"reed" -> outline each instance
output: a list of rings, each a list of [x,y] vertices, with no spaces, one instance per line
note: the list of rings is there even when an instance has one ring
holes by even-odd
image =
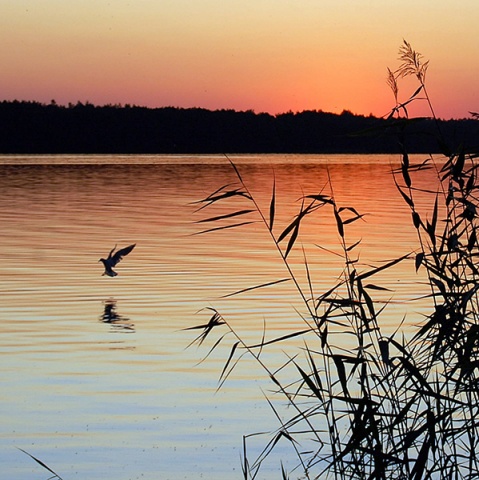
[[[421,164],[411,164],[406,148],[408,108],[411,102],[427,101],[433,118],[437,121],[426,87],[427,62],[405,40],[399,51],[401,64],[397,70],[388,70],[388,83],[396,100],[389,116],[391,126],[397,129],[401,155],[400,168],[391,168],[392,180],[411,213],[411,221],[417,232],[418,245],[415,251],[372,267],[362,267],[358,261],[360,240],[349,238],[349,227],[364,216],[351,205],[338,205],[331,180],[326,189],[304,195],[296,215],[286,225],[276,226],[277,205],[275,180],[268,209],[263,209],[250,190],[237,165],[228,158],[237,180],[236,184],[223,186],[198,202],[200,213],[226,201],[237,201],[239,207],[201,220],[210,227],[198,233],[207,233],[228,228],[246,228],[251,222],[260,222],[271,239],[271,245],[285,269],[286,277],[249,288],[262,289],[284,281],[292,282],[304,308],[298,315],[305,326],[275,339],[252,345],[245,341],[225,315],[213,307],[207,309],[209,320],[189,329],[200,331],[195,342],[213,341],[210,352],[232,339],[220,376],[220,387],[246,353],[257,362],[290,408],[291,416],[286,419],[278,414],[279,427],[272,432],[261,453],[249,459],[248,443],[255,434],[244,434],[242,465],[245,480],[261,477],[261,466],[281,441],[289,442],[296,457],[296,478],[375,479],[469,479],[479,477],[479,467],[476,455],[479,439],[479,315],[478,297],[479,283],[477,227],[477,154],[445,143],[438,125],[437,140],[443,154],[439,159],[431,157]],[[420,322],[413,336],[404,335],[400,321],[394,334],[382,334],[379,319],[386,306],[374,300],[374,295],[385,288],[376,281],[376,275],[403,261],[411,261],[411,274],[421,268],[429,281],[424,297],[431,302],[432,312]],[[298,272],[291,266],[290,253],[299,248],[301,224],[320,210],[328,209],[338,236],[343,264],[342,274],[334,286],[319,294],[305,253],[303,272]],[[268,365],[263,352],[275,344],[283,344],[287,355],[282,367]],[[437,172],[437,185],[426,190],[415,187],[417,179],[426,168]],[[399,101],[401,79],[412,75],[419,85],[405,101]],[[426,215],[417,207],[418,194],[431,196],[430,209]],[[303,337],[304,346],[288,352],[287,341]],[[338,340],[338,331],[347,336],[351,348],[345,349]],[[277,469],[284,480],[292,474],[281,462]],[[295,371],[294,381],[282,373]]]
[[[17,447],[17,448],[28,456],[32,459],[44,469],[50,473],[51,475],[48,480],[56,479],[59,480],[64,480],[60,476],[45,463],[36,457],[26,451],[22,449]]]

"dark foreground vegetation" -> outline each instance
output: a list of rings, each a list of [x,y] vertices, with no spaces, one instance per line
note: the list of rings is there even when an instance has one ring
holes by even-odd
[[[167,108],[154,109],[135,106],[97,106],[79,103],[66,106],[18,101],[2,101],[0,105],[0,153],[54,153],[98,153],[229,153],[398,153],[397,132],[400,124],[407,122],[407,148],[410,153],[438,152],[435,133],[438,121],[445,140],[452,145],[464,144],[471,148],[476,145],[479,125],[476,119],[452,120],[417,119],[413,120],[383,119],[370,116],[355,115],[347,111],[339,115],[318,111],[274,115],[246,111]]]
[[[194,340],[212,351],[226,344],[225,361],[220,370],[220,388],[234,371],[235,367],[246,355],[262,368],[273,392],[267,399],[278,421],[275,429],[265,437],[263,452],[250,454],[249,445],[259,433],[245,433],[243,445],[243,474],[245,480],[262,478],[262,465],[273,457],[277,463],[278,478],[356,480],[453,480],[479,478],[479,265],[478,214],[479,210],[478,153],[455,149],[444,135],[444,123],[435,121],[435,136],[442,155],[429,157],[419,164],[412,163],[406,146],[407,131],[399,132],[397,142],[401,149],[396,168],[391,169],[391,180],[411,213],[411,226],[417,233],[417,247],[399,257],[378,262],[374,265],[361,263],[361,239],[352,237],[350,225],[362,219],[364,212],[358,212],[353,205],[339,205],[331,181],[299,199],[296,215],[285,223],[280,222],[274,176],[271,182],[271,200],[265,208],[258,203],[239,167],[230,162],[238,183],[225,185],[198,201],[201,225],[211,225],[198,233],[214,234],[225,228],[241,228],[245,236],[252,223],[262,225],[284,269],[284,277],[248,288],[271,292],[264,299],[275,302],[271,289],[286,281],[293,285],[303,306],[298,312],[301,327],[270,339],[265,325],[262,337],[256,344],[248,343],[228,315],[208,305],[204,323],[192,328],[201,333]],[[398,318],[396,332],[385,334],[381,329],[381,315],[390,303],[376,300],[384,292],[392,293],[381,284],[381,275],[400,262],[410,262],[411,279],[401,278],[416,285],[418,298],[430,305],[429,315],[412,314],[407,323],[418,326],[402,329],[404,318]],[[338,238],[337,248],[318,247],[343,260],[337,282],[325,290],[320,289],[301,242],[301,226],[319,213],[324,220],[327,211]],[[434,120],[434,113],[425,84],[427,64],[405,41],[400,50],[401,67],[390,73],[389,82],[396,99],[391,118],[400,119],[407,113],[407,104],[418,99],[428,102]],[[398,101],[398,83],[409,74],[418,80],[418,88],[405,102]],[[276,345],[286,354],[282,366],[272,365],[268,353]],[[424,169],[434,169],[437,184],[421,187],[420,182]],[[292,252],[299,252],[304,257],[302,268],[289,259]],[[285,468],[285,451],[279,445],[288,446],[293,467]],[[286,415],[277,411],[277,396],[288,408]],[[229,210],[216,211],[217,205],[230,206]],[[305,342],[299,347],[293,342],[299,338]],[[418,199],[431,198],[428,206]],[[241,295],[245,289],[230,294]]]

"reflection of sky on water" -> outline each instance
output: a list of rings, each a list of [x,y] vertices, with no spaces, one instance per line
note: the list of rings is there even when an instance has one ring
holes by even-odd
[[[216,392],[218,378],[230,349],[224,346],[198,365],[211,346],[186,348],[197,333],[183,330],[208,320],[200,313],[205,306],[216,306],[251,344],[259,342],[266,322],[268,339],[277,337],[303,324],[294,309],[300,307],[290,282],[228,298],[222,295],[285,277],[285,272],[262,230],[256,225],[241,232],[234,230],[194,236],[199,227],[192,203],[235,179],[223,158],[172,158],[160,164],[141,165],[141,158],[88,157],[89,165],[59,165],[61,157],[54,157],[55,165],[0,165],[0,247],[3,255],[0,276],[0,378],[2,382],[0,460],[4,476],[18,480],[30,480],[37,466],[13,447],[18,446],[41,458],[65,479],[104,478],[155,478],[217,479],[241,477],[240,456],[243,434],[272,430],[278,426],[262,394],[274,390],[258,366],[247,360],[236,367],[222,391]],[[356,156],[347,167],[337,165],[337,158],[329,165],[336,193],[343,203],[371,214],[351,233],[363,239],[361,254],[384,260],[414,247],[414,233],[403,226],[411,219],[389,178],[389,161],[359,164]],[[316,193],[325,185],[325,161],[315,164],[309,155],[305,165],[297,155],[286,164],[276,155],[257,165],[241,157],[242,172],[264,207],[268,209],[273,165],[275,171],[278,207],[276,229],[297,211],[299,197],[304,193]],[[305,223],[301,233],[317,293],[335,283],[340,265],[313,244],[337,248],[337,233],[328,226],[327,214],[321,212],[315,220]],[[114,279],[100,276],[98,259],[109,245],[138,243]],[[400,264],[396,276],[381,278],[394,290],[395,299],[406,299],[417,293],[407,280],[413,265]],[[393,330],[406,309],[392,302],[382,317]],[[304,272],[302,251],[289,254],[296,271]],[[262,354],[281,365],[285,357],[280,349]],[[260,478],[277,478],[277,464]]]

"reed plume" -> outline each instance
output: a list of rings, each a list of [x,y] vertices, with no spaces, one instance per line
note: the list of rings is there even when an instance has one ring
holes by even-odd
[[[424,85],[426,80],[426,73],[429,65],[429,61],[423,61],[423,55],[413,49],[409,43],[404,39],[399,51],[399,59],[403,62],[396,71],[396,75],[402,78],[412,75],[416,76],[421,85]]]

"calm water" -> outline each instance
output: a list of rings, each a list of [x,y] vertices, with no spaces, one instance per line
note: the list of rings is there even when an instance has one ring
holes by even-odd
[[[0,336],[1,422],[0,453],[1,477],[19,480],[48,477],[48,473],[15,447],[22,448],[46,463],[65,479],[242,479],[240,461],[243,434],[274,430],[278,425],[263,396],[273,388],[256,365],[247,361],[239,365],[223,389],[217,392],[218,378],[229,349],[219,350],[198,366],[212,344],[185,349],[198,332],[183,329],[209,320],[201,308],[215,306],[225,313],[244,338],[259,341],[264,321],[268,327],[267,337],[296,328],[301,322],[294,308],[302,308],[289,284],[229,298],[219,298],[234,291],[287,276],[260,224],[203,235],[193,235],[207,226],[196,221],[222,212],[196,213],[194,202],[236,178],[224,157],[106,156],[0,157],[0,249],[3,258],[0,273]],[[267,211],[274,171],[279,202],[277,222],[285,224],[298,209],[301,194],[319,193],[325,187],[328,166],[337,201],[369,215],[349,229],[352,239],[362,238],[361,261],[373,263],[406,253],[417,246],[409,215],[390,178],[390,162],[397,163],[398,158],[387,156],[234,156],[244,178]],[[339,242],[326,209],[306,223],[300,238],[306,249],[317,292],[330,287],[340,272],[337,258],[316,247],[315,243],[336,250]],[[393,299],[381,319],[386,331],[393,331],[406,312],[410,325],[420,320],[416,307],[404,302],[418,293],[413,265],[409,261],[379,279],[392,290],[384,300]],[[136,242],[136,249],[117,266],[118,278],[103,277],[99,260],[116,244],[125,246]],[[278,478],[279,461],[264,469],[261,478]],[[299,249],[291,254],[291,260],[301,275],[303,260]],[[282,363],[285,354],[273,351],[270,361]]]

